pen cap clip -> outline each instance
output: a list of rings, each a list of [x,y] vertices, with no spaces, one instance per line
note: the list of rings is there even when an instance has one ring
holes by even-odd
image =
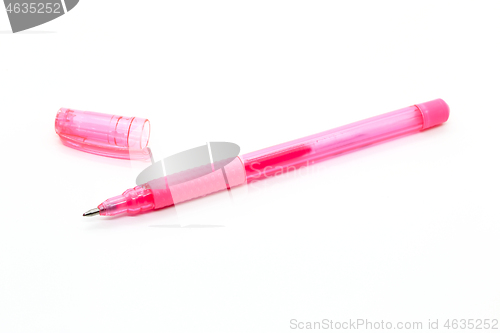
[[[116,158],[127,159],[149,159],[149,150],[147,146],[149,140],[150,128],[149,120],[143,118],[119,116],[87,111],[82,111],[65,108],[61,108],[56,115],[55,124],[55,130],[65,145],[75,149],[99,155]]]

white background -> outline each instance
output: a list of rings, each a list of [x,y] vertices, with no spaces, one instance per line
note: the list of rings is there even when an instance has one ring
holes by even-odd
[[[455,319],[491,319],[500,317],[499,169],[500,5],[498,1],[119,1],[82,0],[71,12],[51,22],[22,33],[11,34],[6,12],[0,9],[0,89],[2,177],[0,239],[0,332],[291,332],[290,320],[306,321],[364,319],[375,321],[419,321]],[[234,191],[231,199],[226,192],[189,204],[132,218],[83,218],[81,213],[134,185],[135,176],[148,164],[94,156],[64,147],[54,131],[54,118],[59,107],[150,118],[152,126],[150,145],[157,159],[212,141],[235,141],[245,153],[435,98],[443,98],[452,108],[449,122],[437,128],[330,160],[307,174],[293,174]]]

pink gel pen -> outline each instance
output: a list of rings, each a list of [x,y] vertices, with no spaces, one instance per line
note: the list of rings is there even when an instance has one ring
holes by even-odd
[[[110,216],[125,214],[132,215],[166,207],[250,182],[268,177],[327,159],[374,144],[421,131],[441,124],[447,121],[449,116],[449,107],[441,98],[424,103],[415,105],[306,137],[239,156],[221,169],[191,180],[175,182],[175,175],[156,179],[147,183],[128,190],[121,195],[109,199],[100,204],[97,208],[87,211],[83,216],[91,216],[95,215]]]

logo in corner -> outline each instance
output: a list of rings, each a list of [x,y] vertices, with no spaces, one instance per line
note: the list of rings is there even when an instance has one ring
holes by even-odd
[[[19,32],[25,30],[38,26],[55,19],[65,14],[74,8],[78,4],[79,0],[47,0],[43,1],[37,0],[4,0],[4,2],[10,23],[13,33]]]

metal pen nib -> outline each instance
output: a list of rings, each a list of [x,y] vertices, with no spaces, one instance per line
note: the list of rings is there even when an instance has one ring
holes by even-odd
[[[84,217],[89,216],[99,215],[100,211],[98,208],[94,208],[90,210],[89,210],[83,214]]]

